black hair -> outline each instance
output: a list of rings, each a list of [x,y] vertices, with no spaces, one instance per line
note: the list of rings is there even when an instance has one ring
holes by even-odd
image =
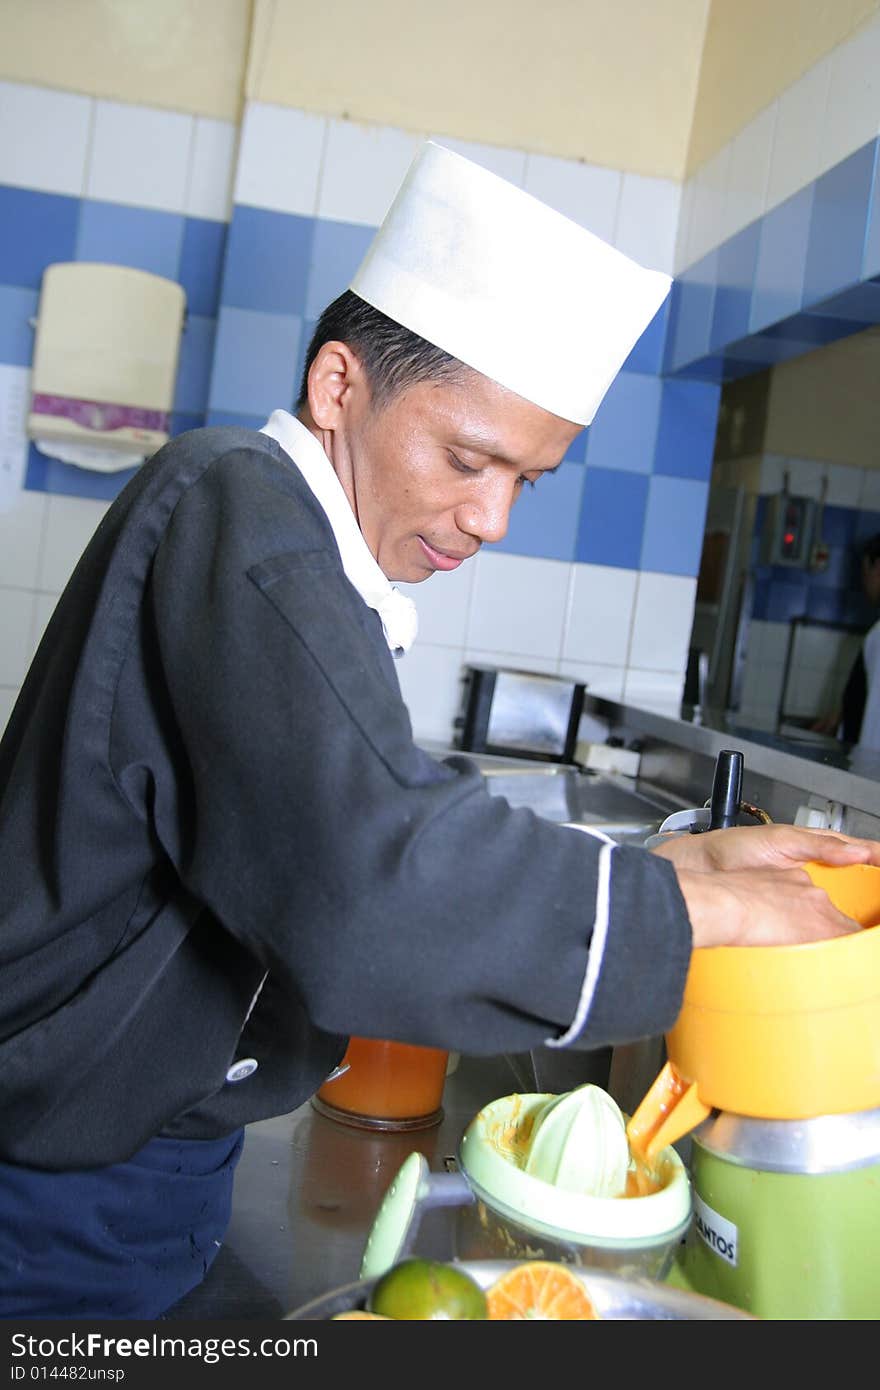
[[[454,380],[470,370],[459,360],[399,324],[371,306],[350,290],[346,290],[324,310],[315,328],[309,347],[301,380],[297,409],[307,402],[309,370],[323,344],[333,341],[343,341],[356,352],[364,368],[370,387],[372,404],[380,408],[408,387],[422,381]]]

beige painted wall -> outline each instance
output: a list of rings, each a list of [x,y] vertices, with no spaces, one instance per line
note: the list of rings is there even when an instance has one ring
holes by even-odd
[[[690,174],[793,82],[880,9],[880,0],[712,0],[705,40],[686,169]]]
[[[880,328],[871,328],[772,369],[766,411],[765,451],[795,457],[825,460],[867,468],[880,468],[880,414],[877,404],[880,393]]]
[[[253,0],[0,0],[0,78],[233,120],[239,117],[244,92],[257,99],[339,116],[525,149],[678,180],[711,155],[781,91],[879,9],[880,0],[545,0],[448,0],[441,6],[418,0]]]
[[[681,178],[684,170],[709,0],[479,0],[447,0],[441,5],[417,0],[335,0],[327,7],[294,0],[256,0],[258,19],[248,75],[248,95],[256,99],[425,132],[520,148],[650,175]]]
[[[0,0],[0,78],[77,92],[96,97],[152,106],[236,121],[240,116],[252,14],[252,0]]]

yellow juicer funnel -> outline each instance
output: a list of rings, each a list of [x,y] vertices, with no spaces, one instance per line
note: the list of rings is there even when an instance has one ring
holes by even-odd
[[[751,1117],[794,1119],[867,1110],[880,1106],[880,867],[866,865],[838,866],[811,863],[804,866],[815,883],[824,888],[836,906],[867,930],[812,943],[793,946],[703,948],[693,952],[680,1015],[666,1038],[668,1061],[626,1126],[631,1149],[647,1161],[706,1119],[713,1108]]]

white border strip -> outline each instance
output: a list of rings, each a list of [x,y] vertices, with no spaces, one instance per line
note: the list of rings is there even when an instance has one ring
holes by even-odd
[[[610,908],[611,856],[616,844],[602,834],[604,842],[599,857],[597,872],[596,908],[586,970],[575,1016],[569,1028],[561,1037],[547,1040],[546,1045],[550,1047],[561,1048],[574,1040],[583,1028],[595,990],[602,962],[609,924]]]

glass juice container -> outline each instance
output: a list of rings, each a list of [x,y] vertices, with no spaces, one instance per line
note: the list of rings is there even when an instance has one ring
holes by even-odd
[[[340,1066],[347,1069],[322,1084],[312,1101],[314,1108],[330,1118],[362,1128],[385,1130],[405,1130],[427,1128],[439,1123],[443,1118],[442,1099],[449,1055],[447,1051],[389,1041],[352,1037]]]

